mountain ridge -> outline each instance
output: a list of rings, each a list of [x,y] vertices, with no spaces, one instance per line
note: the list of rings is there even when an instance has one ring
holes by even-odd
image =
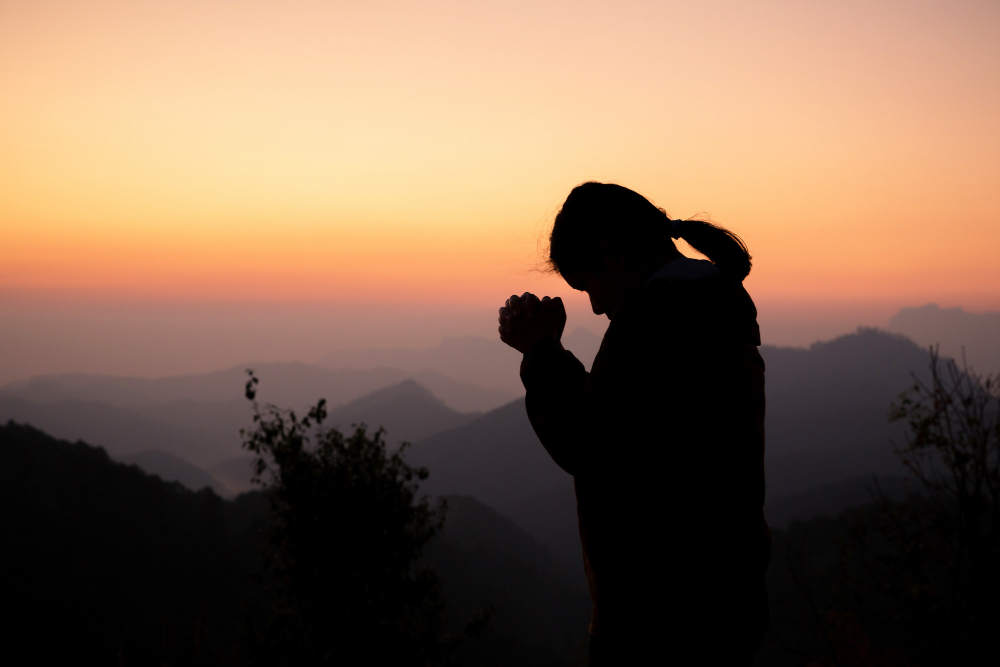
[[[262,382],[259,393],[261,400],[298,409],[314,404],[319,398],[326,398],[329,406],[342,405],[374,391],[410,379],[416,380],[460,413],[491,409],[510,401],[519,393],[465,383],[431,369],[410,372],[382,365],[364,369],[344,368],[328,369],[309,364],[289,363],[248,363],[206,373],[150,378],[85,374],[44,375],[8,383],[0,387],[0,396],[23,398],[38,403],[50,403],[65,400],[96,400],[113,406],[131,408],[185,401],[208,403],[230,401],[241,396],[248,368],[252,368]]]
[[[242,449],[240,429],[252,427],[252,409],[245,397],[217,402],[180,401],[127,408],[104,404],[98,401],[66,400],[42,403],[8,396],[0,398],[0,424],[10,419],[31,424],[60,438],[87,441],[103,447],[115,460],[136,462],[145,470],[169,480],[209,486],[231,494],[250,490],[250,456]],[[438,431],[462,425],[476,418],[478,413],[458,413],[415,381],[407,379],[342,405],[329,408],[326,426],[350,432],[354,423],[366,422],[372,429],[386,427],[389,444],[424,438]]]

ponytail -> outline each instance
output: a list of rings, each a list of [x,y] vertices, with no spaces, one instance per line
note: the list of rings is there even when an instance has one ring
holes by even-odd
[[[653,268],[676,249],[671,238],[682,238],[716,265],[722,274],[741,281],[750,273],[751,257],[744,242],[734,233],[708,222],[699,220],[670,220],[664,211],[639,194],[621,185],[589,182],[573,188],[555,219],[549,241],[549,261],[553,269],[562,275],[584,269],[592,269],[601,265],[601,259],[610,252],[620,252],[637,266]]]
[[[715,264],[721,273],[742,280],[747,277],[751,269],[751,256],[744,242],[739,236],[732,232],[709,222],[698,220],[671,220],[671,237],[681,238]]]

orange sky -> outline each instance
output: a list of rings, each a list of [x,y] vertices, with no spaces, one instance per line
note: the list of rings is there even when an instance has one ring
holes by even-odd
[[[983,310],[1000,306],[1000,3],[984,2],[488,2],[114,1],[68,2],[3,0],[0,14],[0,299],[45,302],[215,303],[268,302],[491,304],[515,290],[566,291],[555,279],[530,272],[539,261],[535,243],[570,187],[586,179],[613,180],[637,189],[678,217],[704,212],[744,236],[756,259],[747,286],[761,305],[937,302]]]

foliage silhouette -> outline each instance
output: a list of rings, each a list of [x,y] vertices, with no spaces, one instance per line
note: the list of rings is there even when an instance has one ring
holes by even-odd
[[[840,576],[854,597],[860,621],[904,644],[914,663],[939,664],[951,661],[969,664],[988,653],[1000,620],[1000,393],[996,376],[978,375],[964,363],[961,368],[952,360],[940,361],[936,348],[931,348],[930,382],[918,381],[892,405],[890,419],[908,424],[908,440],[894,449],[915,482],[914,492],[903,502],[895,502],[879,492],[877,504],[857,516],[848,533]],[[906,627],[905,636],[899,636],[898,627]]]
[[[429,476],[425,468],[411,468],[402,457],[406,442],[393,452],[387,451],[382,429],[370,434],[364,424],[357,425],[354,433],[347,437],[335,429],[321,429],[327,409],[322,399],[301,419],[293,411],[256,403],[257,378],[249,370],[245,396],[253,402],[255,428],[244,432],[244,447],[255,455],[255,481],[262,485],[269,503],[266,542],[267,562],[276,582],[269,619],[253,633],[258,644],[254,655],[264,664],[363,664],[432,665],[446,658],[450,642],[444,631],[444,609],[437,574],[417,562],[426,543],[442,528],[445,506],[433,507],[427,497],[417,498],[418,484]]]
[[[907,424],[907,440],[893,448],[910,475],[905,499],[897,502],[874,481],[872,504],[845,512],[841,516],[794,523],[787,534],[776,534],[776,551],[783,554],[786,568],[773,568],[769,576],[775,632],[767,651],[795,655],[812,665],[892,666],[954,664],[976,664],[994,653],[995,633],[1000,621],[1000,394],[996,376],[977,374],[965,364],[939,360],[936,348],[931,348],[928,380],[918,380],[891,405],[889,419]]]

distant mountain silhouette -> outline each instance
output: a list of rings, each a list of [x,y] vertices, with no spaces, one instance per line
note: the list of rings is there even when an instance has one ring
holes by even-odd
[[[405,380],[398,384],[378,390],[341,406],[330,409],[325,425],[335,427],[344,432],[349,431],[353,423],[366,422],[371,428],[386,427],[388,442],[416,441],[441,431],[451,429],[468,423],[477,417],[479,413],[463,414],[451,409],[441,400],[435,397],[429,390],[413,380]]]
[[[238,396],[226,401],[204,401],[184,400],[135,406],[129,409],[142,416],[175,427],[196,431],[202,438],[215,444],[211,460],[201,459],[197,461],[200,466],[211,466],[219,461],[242,454],[240,429],[248,426],[252,420],[252,405],[242,396]]]
[[[0,525],[6,542],[0,560],[5,575],[0,586],[5,604],[17,612],[5,625],[5,636],[29,648],[32,660],[41,664],[232,664],[239,655],[242,623],[251,618],[264,591],[259,546],[266,501],[259,492],[225,502],[208,489],[195,493],[110,460],[104,452],[83,443],[61,442],[31,427],[10,423],[0,427]],[[451,497],[443,533],[428,545],[424,558],[442,577],[447,615],[457,629],[477,611],[492,603],[497,614],[481,639],[463,643],[460,664],[511,664],[531,666],[566,664],[584,640],[589,604],[582,573],[569,571],[548,550],[509,520],[472,498]]]
[[[50,403],[38,403],[16,398],[0,398],[0,423],[10,420],[31,424],[59,438],[70,440],[82,439],[102,447],[114,458],[121,460],[151,449],[159,450],[180,458],[203,469],[215,463],[240,454],[238,432],[228,440],[220,441],[212,431],[168,423],[125,408],[115,407],[94,401],[66,400]]]
[[[0,388],[0,395],[12,395],[37,402],[49,402],[84,399],[124,407],[185,401],[207,402],[230,401],[239,397],[246,378],[245,370],[252,367],[262,382],[260,399],[299,409],[313,403],[320,397],[325,397],[331,405],[338,405],[380,388],[406,379],[406,374],[396,369],[378,368],[361,372],[350,369],[333,371],[299,363],[250,363],[210,373],[150,379],[82,374],[43,376],[10,383]]]
[[[942,354],[959,360],[964,346],[967,361],[977,372],[1000,373],[1000,312],[971,313],[959,308],[941,308],[934,303],[920,307],[904,308],[890,319],[888,329],[905,335],[924,347],[939,343]]]
[[[230,493],[238,494],[252,491],[260,488],[252,483],[254,457],[245,453],[220,462],[208,468],[206,472],[226,487]]]
[[[463,412],[491,409],[510,401],[523,391],[511,392],[458,381],[434,370],[414,372],[379,365],[360,370],[353,368],[328,369],[302,363],[249,363],[210,373],[151,379],[80,374],[43,376],[15,382],[0,387],[0,397],[16,397],[39,403],[49,403],[70,400],[96,401],[119,407],[136,408],[188,402],[201,403],[230,402],[240,398],[247,368],[253,368],[262,381],[260,399],[280,405],[301,409],[313,404],[322,396],[332,406],[341,405],[379,389],[413,378],[454,409]]]
[[[471,495],[493,507],[501,507],[539,494],[566,483],[570,477],[555,465],[538,440],[527,418],[523,399],[519,399],[485,414],[463,426],[445,431],[416,442],[407,454],[407,459],[414,464],[428,467],[433,473],[425,488],[435,494]]]
[[[889,404],[914,383],[913,372],[919,377],[926,377],[929,359],[927,353],[905,337],[871,329],[860,329],[856,332],[803,349],[762,346],[761,352],[766,364],[766,470],[768,495],[782,496],[865,474],[903,474],[890,446],[891,440],[902,438],[904,425],[887,423]]]
[[[855,395],[867,400],[891,400],[912,383],[911,373],[925,374],[929,360],[927,351],[904,336],[869,328],[860,328],[855,332],[827,341],[814,343],[808,348],[793,348],[764,345],[760,349],[767,365],[767,391],[769,396],[784,396],[805,389],[812,393],[823,393],[818,399],[844,404],[855,403]]]
[[[514,397],[524,393],[518,374],[520,354],[498,340],[475,336],[445,337],[437,347],[418,349],[388,348],[334,352],[325,356],[318,362],[325,368],[368,369],[387,367],[397,368],[413,373],[434,371],[471,385],[501,389]],[[562,337],[564,346],[572,351],[589,367],[600,345],[601,338],[584,328],[578,328]],[[423,384],[434,390],[433,386],[416,377]]]
[[[134,405],[130,408],[116,407],[93,401],[61,400],[54,402],[35,402],[18,398],[0,397],[0,419],[30,423],[61,438],[82,439],[103,447],[117,460],[135,463],[148,472],[196,489],[208,485],[218,491],[238,493],[251,489],[249,459],[241,447],[240,429],[250,427],[252,413],[249,403],[242,398],[242,382],[233,389],[237,398],[217,402],[178,400],[167,403]],[[330,408],[328,424],[348,431],[353,423],[366,422],[373,428],[386,427],[390,442],[415,441],[438,431],[465,424],[476,417],[454,411],[413,380],[404,380],[343,405]],[[161,454],[149,454],[151,449]]]
[[[408,373],[409,378],[430,390],[432,394],[443,401],[451,408],[461,413],[480,412],[491,410],[512,400],[522,392],[487,386],[483,383],[474,381],[459,381],[432,369]]]
[[[516,395],[522,393],[517,370],[520,357],[518,353],[499,341],[475,336],[460,337],[445,337],[437,347],[423,349],[389,348],[333,352],[319,359],[319,366],[334,369],[371,369],[383,367],[397,368],[409,372],[433,370],[463,382],[480,386],[501,389]]]
[[[121,463],[135,465],[148,474],[156,476],[168,482],[177,482],[191,490],[198,491],[204,488],[210,488],[219,495],[224,497],[233,495],[227,486],[211,474],[176,456],[157,449],[152,449],[132,454],[123,456],[118,459]]]

